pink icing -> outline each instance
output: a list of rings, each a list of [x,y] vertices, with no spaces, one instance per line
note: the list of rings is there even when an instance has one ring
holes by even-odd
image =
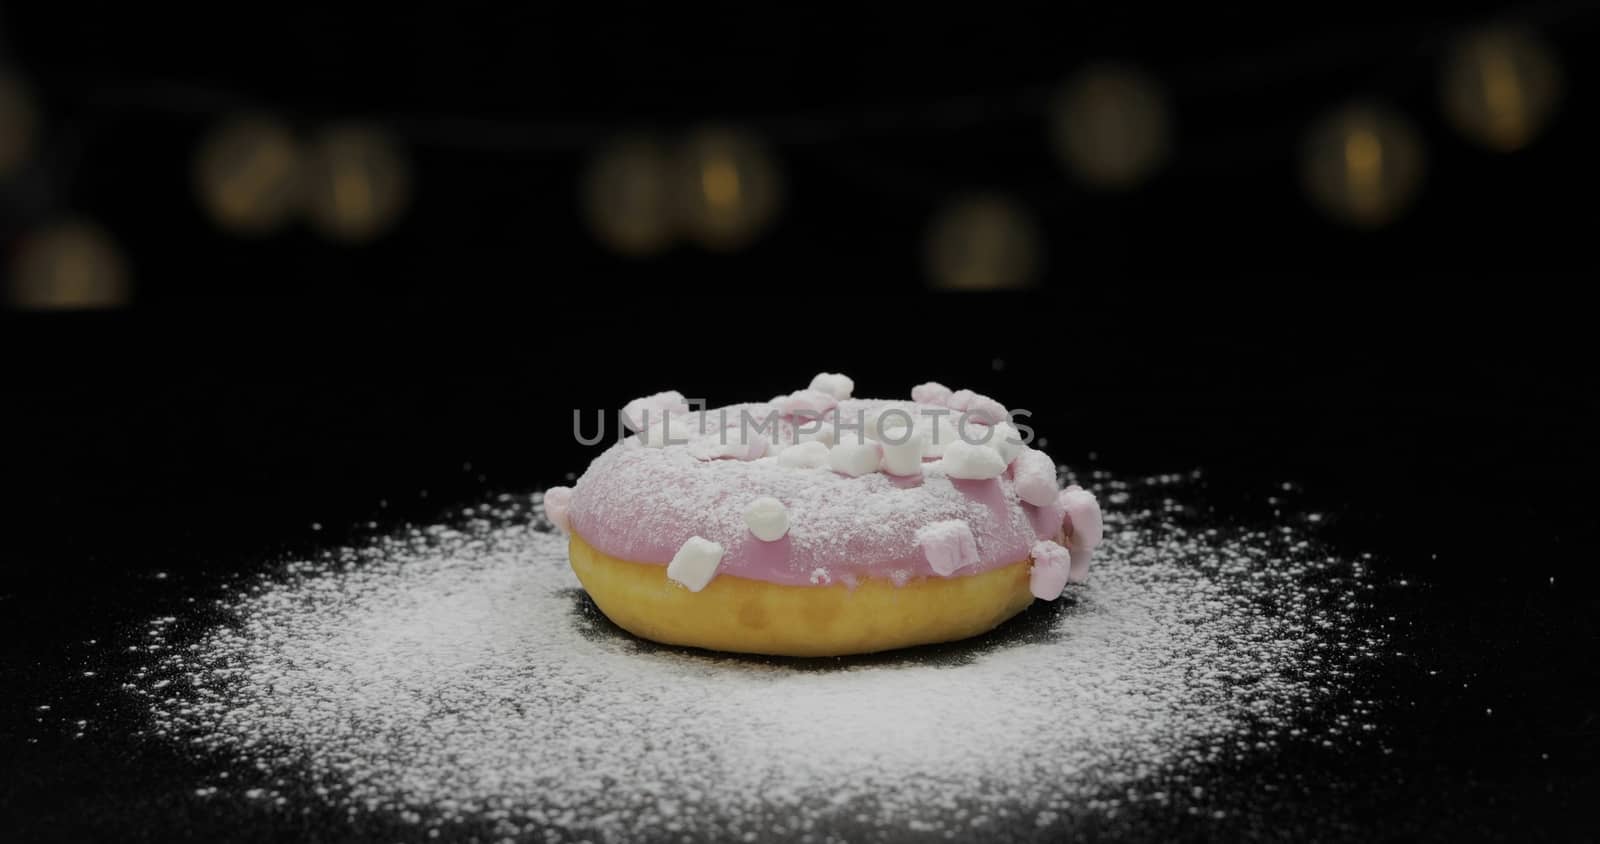
[[[795,468],[781,465],[771,453],[758,459],[704,459],[708,449],[695,447],[693,433],[689,447],[643,448],[633,438],[613,446],[593,461],[573,490],[567,516],[571,529],[601,552],[630,561],[665,565],[690,537],[701,536],[727,549],[717,573],[789,585],[814,585],[817,570],[826,570],[831,581],[851,583],[862,577],[886,578],[900,584],[917,577],[938,576],[917,540],[918,530],[939,521],[959,520],[970,526],[977,560],[953,576],[976,574],[1026,559],[1038,540],[1061,538],[1064,500],[1041,508],[1021,501],[1010,475],[980,481],[948,478],[938,461],[927,462],[921,476],[897,477],[879,471],[852,478],[825,468]],[[769,495],[784,503],[790,520],[790,532],[777,541],[763,542],[752,535],[742,516],[749,501]],[[741,410],[760,420],[775,408],[770,402],[707,410],[709,437],[721,437],[723,418],[736,426],[726,435],[736,438]],[[838,402],[838,417],[847,425],[871,410],[899,407],[917,415],[915,402],[851,399]],[[786,420],[778,423],[776,435],[783,445],[795,442],[794,425]],[[685,432],[696,431],[702,414],[684,414]],[[853,439],[855,431],[843,430],[839,436]]]

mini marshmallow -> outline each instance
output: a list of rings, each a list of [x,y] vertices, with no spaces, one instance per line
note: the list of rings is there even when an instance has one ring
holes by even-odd
[[[808,389],[799,391],[777,398],[774,402],[781,416],[791,417],[802,414],[809,418],[819,418],[838,406],[838,399],[829,393],[818,390]]]
[[[1002,458],[1009,464],[1028,448],[1022,440],[1021,434],[1014,426],[1007,422],[1002,422],[992,427],[992,437],[987,444],[999,451]]]
[[[952,392],[945,402],[946,406],[955,411],[966,411],[977,394],[972,391],[967,389],[963,389]]]
[[[924,456],[936,458],[943,457],[946,446],[960,438],[953,418],[947,414],[923,415],[917,427],[927,434],[928,443]]]
[[[1066,512],[1065,505],[1059,493],[1055,501],[1047,505],[1036,506],[1026,505],[1022,508],[1027,514],[1034,529],[1036,538],[1040,540],[1054,540],[1060,542],[1066,542],[1065,531]]]
[[[1010,419],[1006,408],[996,400],[989,397],[974,393],[964,410],[971,420],[993,425]]]
[[[825,372],[815,375],[809,386],[809,390],[824,392],[839,400],[849,399],[853,393],[854,383],[852,379],[842,374]]]
[[[918,415],[911,410],[898,407],[890,407],[872,410],[864,414],[862,422],[862,432],[867,439],[882,440],[885,429],[914,426]]]
[[[669,445],[677,446],[689,444],[690,440],[689,434],[693,432],[693,425],[687,420],[669,416],[651,424],[650,427],[637,434],[636,438],[642,446],[652,448],[663,448]]]
[[[928,382],[913,387],[911,394],[914,401],[920,404],[928,404],[946,406],[953,392],[948,387],[936,382]]]
[[[870,440],[858,443],[847,440],[828,449],[828,466],[835,471],[853,477],[857,477],[877,471],[882,457],[882,450],[880,444]]]
[[[940,576],[948,577],[961,568],[977,563],[979,559],[974,535],[965,520],[946,520],[928,524],[918,529],[915,534],[916,542],[922,550],[932,570]]]
[[[811,420],[796,425],[795,434],[797,443],[816,442],[827,448],[835,443],[835,426],[829,420]],[[802,426],[807,430],[801,430]],[[811,430],[814,426],[816,430]]]
[[[1093,494],[1074,484],[1062,492],[1059,499],[1066,511],[1064,528],[1067,533],[1067,543],[1072,555],[1072,569],[1070,578],[1072,582],[1082,582],[1087,579],[1090,562],[1094,551],[1103,538],[1103,524],[1101,510]]]
[[[666,391],[632,400],[623,408],[623,423],[630,431],[642,431],[649,424],[654,424],[663,418],[667,413],[687,413],[690,409],[684,396],[679,391]]]
[[[1060,501],[1066,512],[1069,537],[1081,542],[1084,547],[1091,549],[1099,545],[1103,537],[1103,523],[1101,509],[1094,495],[1078,485],[1071,485],[1060,494]]]
[[[1060,490],[1057,482],[1055,465],[1044,452],[1030,448],[1018,456],[1013,466],[1015,488],[1020,498],[1028,503],[1041,507],[1055,504]]]
[[[782,538],[789,531],[789,521],[786,509],[782,502],[770,496],[763,496],[754,499],[744,512],[744,520],[751,532],[757,539],[767,542],[772,542]]]
[[[570,504],[573,492],[572,488],[561,486],[546,489],[543,498],[543,504],[547,518],[564,534],[571,534],[570,519]]]
[[[1072,556],[1068,549],[1053,541],[1041,541],[1032,546],[1031,553],[1033,561],[1030,571],[1030,590],[1035,597],[1047,601],[1054,601],[1060,596],[1069,580],[1071,570]]]
[[[974,480],[997,478],[1004,473],[1007,465],[997,450],[986,445],[976,445],[958,439],[945,447],[942,465],[944,473],[951,478]]]
[[[717,569],[725,552],[721,544],[693,535],[679,549],[667,566],[666,574],[669,579],[686,587],[692,592],[700,592],[716,575]]]
[[[922,474],[922,459],[927,447],[927,435],[922,431],[906,427],[893,427],[884,431],[881,444],[883,455],[883,468],[888,474],[899,476],[915,476]]]
[[[801,443],[785,448],[777,457],[777,462],[783,467],[806,469],[823,467],[829,464],[829,447],[817,441],[810,441]]]
[[[760,434],[743,430],[737,427],[730,427],[718,433],[711,433],[691,439],[688,445],[690,454],[700,460],[734,459],[747,461],[758,459],[767,453],[770,442]],[[740,442],[741,435],[747,437],[746,441]]]

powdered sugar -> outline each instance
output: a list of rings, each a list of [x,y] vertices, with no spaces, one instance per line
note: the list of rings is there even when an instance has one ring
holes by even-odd
[[[240,591],[230,604],[234,622],[181,642],[178,624],[155,623],[149,634],[168,656],[137,680],[160,736],[234,758],[243,772],[221,782],[272,796],[296,778],[327,785],[326,799],[360,812],[394,813],[425,825],[488,824],[491,834],[627,840],[641,838],[901,838],[914,833],[970,839],[1003,824],[1011,837],[1061,838],[1078,818],[1124,800],[1152,776],[1169,779],[1235,753],[1261,752],[1286,738],[1298,715],[1341,687],[1373,635],[1356,628],[1350,608],[1360,583],[1360,566],[1330,557],[1287,528],[1255,531],[1181,522],[1171,490],[1096,480],[1115,499],[1092,579],[976,642],[863,659],[802,662],[703,654],[643,644],[610,626],[580,594],[559,537],[548,532],[536,501],[505,499],[453,524],[418,529],[360,549],[295,564]]]

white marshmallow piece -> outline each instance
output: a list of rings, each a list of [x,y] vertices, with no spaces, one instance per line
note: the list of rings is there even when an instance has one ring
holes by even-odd
[[[951,443],[960,438],[954,420],[949,414],[924,414],[918,423],[918,427],[927,434],[929,440],[924,456],[937,458],[943,456],[945,448]]]
[[[857,477],[877,471],[880,464],[882,452],[878,442],[868,440],[860,443],[847,440],[828,449],[828,466],[835,471],[853,477]]]
[[[669,579],[686,587],[692,592],[700,592],[714,578],[725,550],[721,544],[694,535],[682,545],[667,566],[666,574]]]
[[[824,420],[818,419],[804,422],[796,425],[795,434],[798,443],[814,442],[819,443],[825,448],[833,445],[835,438],[835,427],[832,420]]]
[[[946,406],[953,392],[949,388],[937,382],[927,382],[913,387],[911,394],[914,401],[920,404],[928,404],[942,406]]]
[[[974,445],[958,438],[945,447],[941,466],[946,476],[957,479],[978,480],[997,478],[1005,471],[1007,464],[998,451],[987,445]]]
[[[1044,452],[1030,448],[1017,457],[1013,469],[1016,490],[1021,500],[1036,506],[1045,506],[1054,505],[1060,492],[1054,463]]]
[[[948,577],[961,568],[977,563],[979,559],[974,536],[967,522],[962,520],[946,520],[928,524],[918,529],[915,534],[916,542],[922,550],[933,571],[940,576]]]
[[[744,520],[753,535],[758,539],[765,542],[772,542],[781,539],[789,530],[789,521],[786,508],[778,499],[768,496],[761,496],[752,501],[745,511]]]
[[[999,452],[1002,458],[1009,464],[1027,449],[1027,445],[1022,441],[1021,434],[1014,426],[1007,422],[1002,422],[992,427],[992,436],[988,444]]]
[[[1008,420],[1009,416],[1006,408],[996,400],[980,394],[973,394],[965,409],[970,421],[981,422],[992,425]]]
[[[806,389],[775,399],[774,403],[782,416],[789,417],[799,416],[808,419],[819,418],[838,407],[838,399],[829,393],[818,390]]]
[[[623,409],[623,424],[631,431],[642,431],[647,425],[654,425],[670,413],[687,413],[690,409],[684,396],[679,391],[665,391],[656,394],[632,400]]]
[[[922,460],[927,448],[927,434],[919,429],[901,426],[884,430],[881,444],[883,455],[883,470],[889,474],[903,477],[920,475],[923,470]]]
[[[807,441],[786,448],[776,457],[779,465],[789,468],[807,469],[823,467],[829,465],[829,447],[820,442],[814,441]]]
[[[842,374],[825,372],[816,374],[810,383],[809,389],[826,393],[839,400],[850,399],[855,385],[852,379]]]
[[[711,432],[691,438],[688,447],[690,454],[700,460],[732,459],[746,461],[758,459],[768,453],[770,442],[764,435],[735,426],[731,426],[718,432]],[[680,423],[674,422],[672,427],[675,432]]]
[[[650,448],[663,448],[669,445],[676,446],[687,445],[690,441],[688,434],[693,432],[693,425],[686,419],[668,416],[657,422],[652,422],[651,426],[634,436],[642,446]]]
[[[557,528],[563,534],[571,534],[569,513],[573,491],[570,487],[556,486],[546,490],[542,500],[546,516]]]

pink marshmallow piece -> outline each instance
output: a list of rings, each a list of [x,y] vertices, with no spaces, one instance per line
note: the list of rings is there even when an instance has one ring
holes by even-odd
[[[790,417],[803,413],[809,418],[819,418],[838,406],[838,399],[832,395],[820,390],[806,389],[800,390],[774,400],[780,415]]]
[[[964,411],[968,409],[972,402],[977,396],[973,391],[967,389],[963,389],[952,392],[946,400],[946,406],[955,411]]]
[[[1086,549],[1092,549],[1100,544],[1103,537],[1103,522],[1101,509],[1094,495],[1077,485],[1072,485],[1062,492],[1059,499],[1066,512],[1066,528],[1068,535]]]
[[[971,420],[993,425],[1008,420],[1008,410],[996,400],[986,396],[974,394],[965,409]]]
[[[1062,593],[1071,576],[1073,556],[1068,549],[1053,541],[1045,540],[1032,545],[1031,553],[1033,564],[1030,570],[1030,590],[1035,597],[1047,601],[1056,600]]]
[[[1087,581],[1094,549],[1083,547],[1069,537],[1068,545],[1071,555],[1071,569],[1069,575],[1069,582],[1082,583]]]
[[[656,424],[668,413],[687,413],[690,409],[684,396],[679,391],[666,391],[632,400],[623,409],[623,424],[634,432],[642,430],[647,424],[652,425]]]
[[[1059,492],[1055,464],[1044,452],[1034,449],[1028,449],[1017,456],[1012,465],[1016,491],[1023,501],[1041,507],[1056,505]]]
[[[543,498],[543,504],[547,518],[564,534],[571,534],[569,513],[573,491],[570,487],[556,486],[545,491]]]
[[[916,531],[916,540],[934,572],[940,576],[948,577],[961,568],[977,563],[979,559],[974,536],[967,522],[962,520],[946,520],[927,524]]]
[[[1026,505],[1024,509],[1028,514],[1038,540],[1048,540],[1065,541],[1065,506],[1058,495],[1057,499],[1049,504],[1035,507]]]
[[[920,404],[926,404],[946,406],[952,394],[949,388],[937,382],[928,382],[913,387],[911,394],[914,401]]]

